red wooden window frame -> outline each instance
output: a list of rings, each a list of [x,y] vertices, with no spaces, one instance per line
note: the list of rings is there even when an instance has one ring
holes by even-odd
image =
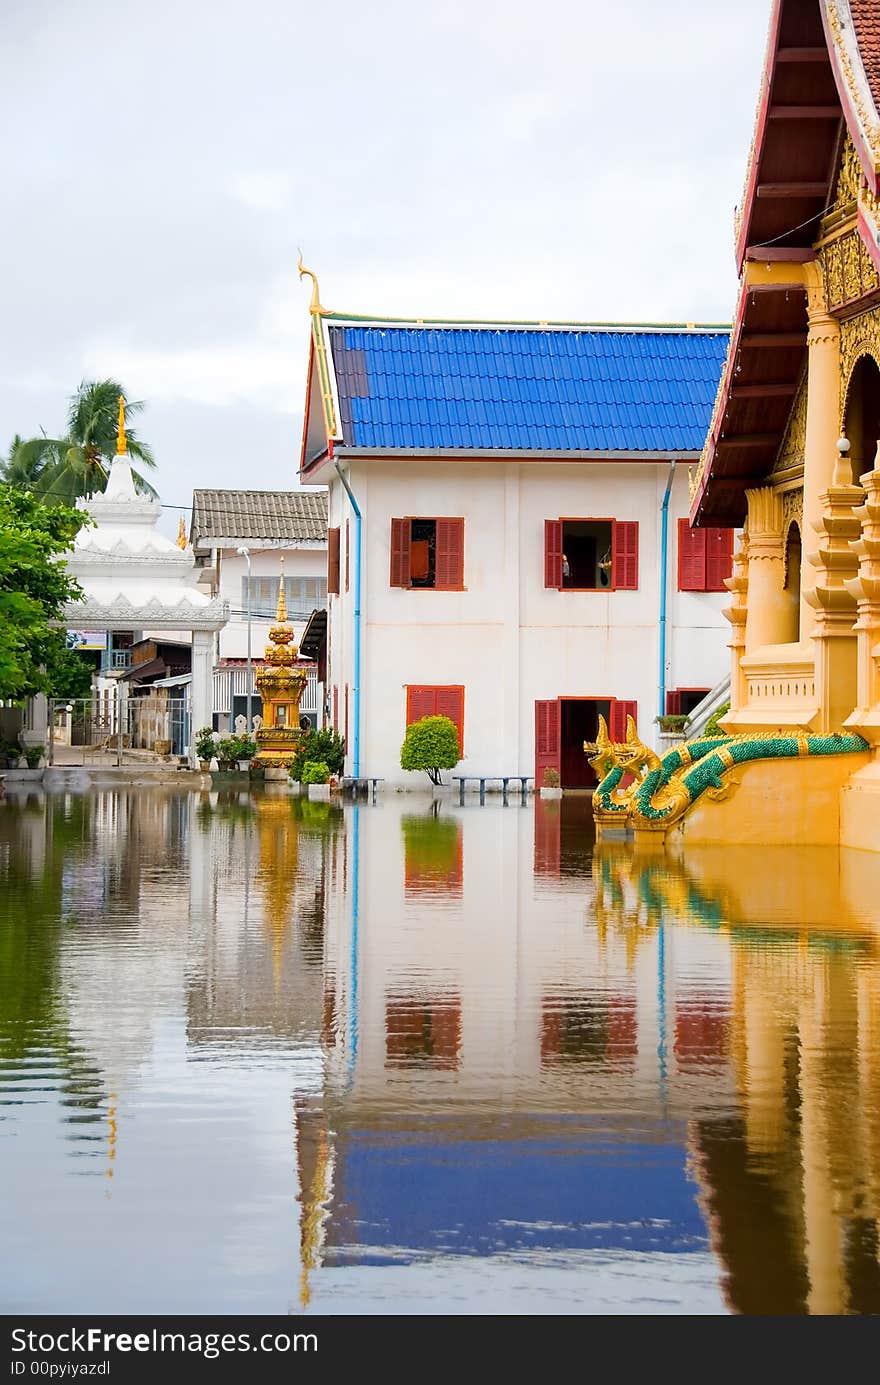
[[[339,526],[328,528],[327,588],[328,594],[338,595],[340,591],[340,531]]]
[[[339,726],[339,690],[338,685],[333,687],[333,729],[338,732]]]
[[[698,529],[691,527],[686,517],[678,520],[678,590],[683,591],[725,591],[724,579],[731,575],[733,551],[733,529],[710,527]]]
[[[391,519],[390,566],[390,586],[413,590],[464,590],[464,517],[409,516]],[[435,579],[433,587],[412,587],[410,572],[412,523],[414,519],[432,520],[436,527],[435,556]]]
[[[609,733],[613,741],[623,742],[626,738],[626,724],[628,716],[632,716],[637,727],[637,704],[636,700],[612,699],[610,707],[610,718]]]
[[[407,685],[406,718],[406,726],[427,716],[442,715],[448,717],[456,726],[458,733],[460,756],[464,754],[464,741],[463,737],[465,689],[463,685]]]
[[[349,727],[349,686],[346,682],[344,689],[344,740],[346,748],[348,747]]]
[[[667,690],[665,713],[668,715],[681,715],[681,700],[682,694],[699,692],[704,697],[710,689],[693,687],[682,687],[677,689]]]
[[[544,522],[544,587],[569,591],[593,591],[638,590],[639,554],[639,521],[622,521],[608,517],[586,516],[565,516]],[[565,523],[607,523],[611,525],[612,549],[611,583],[608,588],[592,588],[563,587],[562,569],[563,527]]]

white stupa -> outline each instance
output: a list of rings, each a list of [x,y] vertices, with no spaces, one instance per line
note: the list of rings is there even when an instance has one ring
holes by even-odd
[[[127,449],[123,400],[120,396],[117,450],[104,492],[77,502],[77,507],[86,510],[96,523],[81,529],[65,562],[83,590],[83,600],[68,605],[64,614],[69,628],[98,630],[192,632],[192,727],[210,725],[212,704],[213,634],[228,621],[228,603],[211,597],[197,585],[198,571],[192,551],[170,540],[157,529],[162,507],[158,501],[136,491]]]

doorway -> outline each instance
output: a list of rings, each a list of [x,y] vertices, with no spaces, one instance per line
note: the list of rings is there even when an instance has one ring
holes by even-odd
[[[568,789],[588,789],[596,786],[597,775],[590,765],[583,748],[585,742],[595,742],[598,730],[598,719],[601,714],[609,721],[610,715],[610,700],[596,700],[580,698],[560,699],[560,771],[562,787]]]

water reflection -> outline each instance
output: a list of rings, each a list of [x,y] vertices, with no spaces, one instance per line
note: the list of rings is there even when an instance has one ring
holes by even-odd
[[[875,919],[879,864],[859,853],[693,849],[682,862],[592,841],[588,799],[486,807],[396,801],[356,808],[269,795],[134,791],[11,797],[0,807],[0,1146],[10,1195],[1,1211],[7,1269],[2,1281],[6,1311],[569,1311],[880,1312],[880,960]]]

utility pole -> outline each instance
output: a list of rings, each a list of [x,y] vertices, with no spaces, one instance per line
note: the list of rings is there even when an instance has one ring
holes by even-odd
[[[252,598],[251,559],[249,547],[239,546],[236,551],[245,558],[247,565],[247,592],[246,607],[247,629],[247,708],[246,712],[247,730],[248,735],[252,735],[252,688],[253,684],[252,665],[252,645],[251,641],[252,619]]]

